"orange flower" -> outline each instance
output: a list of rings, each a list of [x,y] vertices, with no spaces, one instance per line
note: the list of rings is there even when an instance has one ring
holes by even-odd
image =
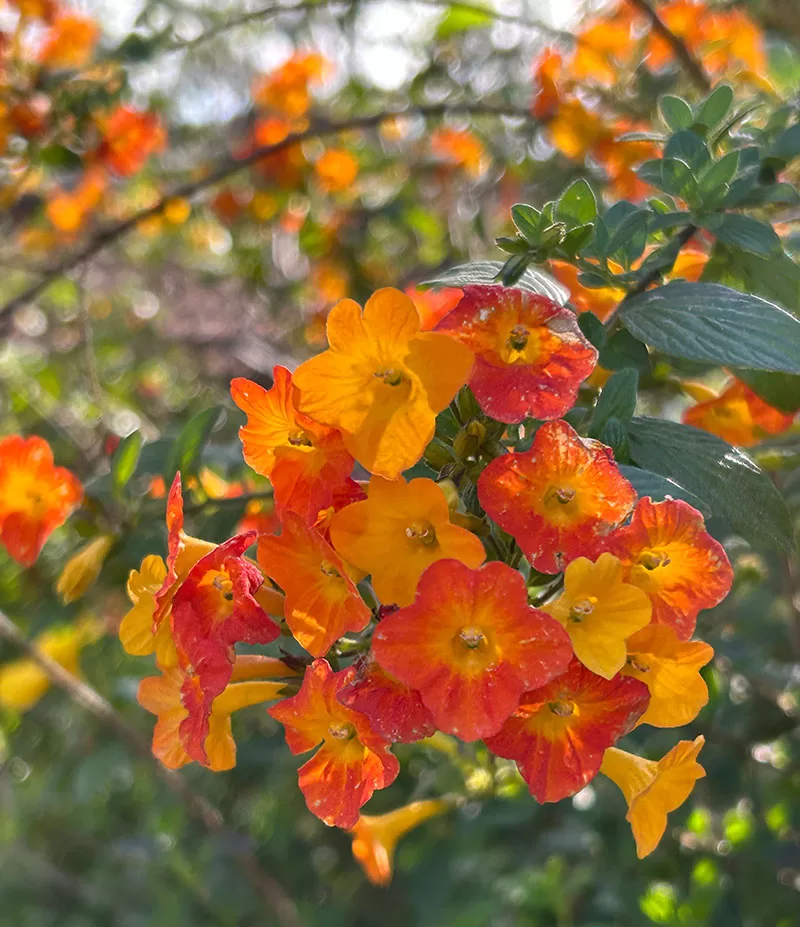
[[[296,119],[306,114],[311,104],[309,85],[322,81],[330,69],[330,64],[322,55],[315,53],[302,53],[298,52],[274,72],[257,79],[252,90],[253,99],[258,106],[272,110],[290,119]]]
[[[488,165],[488,159],[483,145],[480,141],[470,130],[442,127],[435,130],[431,137],[431,148],[434,154],[450,165],[462,169],[470,176],[476,178],[484,174]]]
[[[520,573],[503,563],[491,562],[475,571],[455,560],[442,560],[429,567],[420,579],[414,603],[382,619],[373,636],[373,652],[380,665],[399,680],[419,692],[439,729],[469,742],[497,733],[507,718],[516,709],[522,692],[543,685],[566,669],[572,653],[567,635],[552,618],[528,605],[526,584]]]
[[[274,384],[270,391],[247,379],[237,378],[231,382],[231,394],[235,403],[248,417],[247,424],[239,430],[245,461],[258,473],[269,478],[272,482],[278,511],[295,511],[313,524],[321,510],[332,504],[333,493],[343,486],[352,471],[353,459],[346,449],[338,430],[319,424],[296,410],[297,397],[290,371],[277,365],[273,371]]]
[[[32,566],[48,538],[57,527],[64,523],[83,498],[83,489],[78,479],[65,468],[55,467],[51,448],[44,439],[35,436],[25,439],[17,434],[0,439],[0,541],[14,560],[26,567]]]
[[[669,0],[671,1],[658,7],[658,14],[662,21],[672,33],[686,44],[688,50],[693,54],[697,53],[703,41],[706,9],[702,3],[697,3],[693,0]],[[659,70],[674,61],[674,53],[669,43],[655,30],[649,29],[645,57],[648,65],[654,70]]]
[[[639,178],[634,168],[648,159],[654,159],[660,155],[659,150],[653,142],[646,140],[623,139],[619,136],[642,127],[630,123],[618,122],[614,129],[605,136],[597,140],[591,152],[592,156],[601,164],[605,171],[612,191],[617,197],[637,201],[653,191],[651,186]]]
[[[681,741],[659,761],[651,761],[615,748],[608,749],[603,758],[601,772],[615,782],[624,794],[629,809],[626,818],[631,824],[639,859],[649,855],[658,845],[666,829],[668,813],[680,807],[690,795],[697,780],[705,776],[705,769],[696,761],[705,739],[699,736],[693,741]]]
[[[100,34],[99,26],[90,18],[70,13],[62,13],[54,20],[45,37],[43,46],[39,54],[39,61],[52,68],[74,69],[82,67],[90,59]]]
[[[583,160],[601,140],[607,137],[607,130],[604,120],[597,114],[589,110],[577,99],[561,101],[554,115],[547,124],[552,144],[567,157],[576,160]]]
[[[486,559],[482,541],[468,531],[451,523],[447,499],[439,486],[430,479],[414,479],[408,484],[402,479],[390,481],[374,476],[369,483],[367,500],[348,505],[333,516],[330,530],[332,543],[341,556],[371,576],[375,592],[384,604],[409,605],[413,600],[419,577],[433,562],[452,557],[473,568],[477,567]]]
[[[183,740],[190,755],[202,762],[205,755],[203,745],[208,734],[208,719],[213,701],[224,690],[231,678],[235,643],[267,644],[280,635],[279,627],[262,608],[254,595],[264,581],[257,567],[242,556],[255,540],[255,533],[234,536],[197,561],[177,590],[172,603],[172,632],[182,668],[191,669],[183,683],[182,696],[188,715],[181,727]]]
[[[503,286],[467,286],[457,307],[438,324],[437,330],[451,335],[476,354],[469,385],[483,411],[496,420],[507,423],[517,423],[528,417],[543,419],[558,418],[574,405],[580,383],[592,372],[599,352],[582,336],[574,314],[546,297]]]
[[[552,48],[547,48],[542,53],[534,66],[534,85],[535,95],[531,111],[534,116],[543,121],[547,121],[557,112],[561,99],[559,83],[562,76],[563,66],[563,59],[561,54]]]
[[[533,796],[541,803],[558,801],[581,790],[599,772],[604,752],[633,727],[646,708],[649,698],[647,687],[637,680],[620,676],[607,680],[594,674],[574,659],[566,672],[543,687],[523,694],[519,707],[496,736],[487,739],[486,746],[498,756],[515,761]]]
[[[345,706],[367,716],[375,732],[390,742],[410,743],[435,734],[435,725],[431,713],[425,706],[419,693],[385,672],[370,653],[353,664],[353,674],[350,680],[339,692],[339,699]]]
[[[665,625],[650,625],[632,636],[627,642],[627,663],[621,673],[638,679],[647,685],[651,696],[649,707],[638,723],[661,727],[680,727],[692,721],[708,701],[708,689],[699,670],[713,659],[714,651],[708,644],[699,641],[685,642],[679,640],[673,628]]]
[[[603,548],[618,556],[625,567],[626,580],[644,590],[650,597],[653,607],[652,623],[672,625],[680,639],[687,640],[693,633],[700,609],[713,607],[725,598],[732,584],[733,572],[723,547],[706,532],[702,515],[685,501],[669,499],[654,503],[648,496],[639,500],[630,523],[618,529],[602,543]]]
[[[107,185],[106,177],[103,171],[97,168],[88,170],[73,191],[67,192],[60,190],[54,194],[47,204],[46,214],[51,223],[62,232],[73,233],[79,230],[90,213],[95,210],[101,201]]]
[[[692,282],[698,282],[708,262],[709,256],[705,251],[694,248],[684,248],[678,255],[671,271],[667,275],[668,279],[680,278]]]
[[[18,9],[22,18],[27,19],[40,19],[46,22],[52,22],[58,14],[58,7],[57,0],[9,0],[9,4]]]
[[[398,761],[388,750],[389,744],[374,732],[365,716],[347,708],[338,701],[337,695],[350,676],[350,670],[334,673],[324,659],[318,659],[307,669],[299,693],[269,709],[269,714],[284,725],[287,744],[294,755],[304,753],[321,744],[320,750],[299,769],[299,785],[310,811],[328,824],[350,829],[357,824],[360,809],[369,799],[375,790],[387,787],[394,781],[399,771]]]
[[[411,300],[398,290],[386,288],[373,293],[363,311],[353,300],[344,300],[335,305],[328,316],[327,331],[330,348],[299,366],[293,379],[300,392],[298,409],[315,420],[341,429],[346,447],[367,470],[392,480],[418,461],[434,434],[436,414],[444,409],[468,377],[473,361],[470,351],[443,333],[419,332],[419,318]]]
[[[287,512],[283,516],[281,537],[261,536],[258,546],[258,560],[264,572],[282,588],[286,596],[284,614],[286,622],[295,638],[312,656],[321,657],[346,631],[362,631],[370,621],[371,612],[360,596],[343,562],[331,546],[314,529],[309,527],[295,513]]]
[[[110,168],[120,176],[131,176],[141,170],[152,154],[163,149],[166,143],[166,134],[157,115],[150,113],[143,113],[126,106],[118,106],[109,117],[99,122],[104,139],[97,153],[98,161]]]
[[[514,452],[497,458],[488,465],[477,481],[478,497],[486,513],[502,528],[514,537],[534,567],[544,573],[558,573],[571,560],[589,551],[598,537],[606,535],[627,516],[636,501],[636,493],[616,468],[610,449],[595,441],[582,440],[568,423],[562,421],[546,422],[539,429],[529,452]]]
[[[606,320],[627,293],[623,288],[608,287],[600,288],[591,288],[583,286],[578,280],[580,270],[572,264],[557,260],[551,260],[548,265],[550,272],[563,284],[570,290],[570,303],[580,312],[592,312],[602,321]]]
[[[422,290],[412,285],[405,288],[405,293],[412,301],[419,315],[421,331],[432,331],[442,319],[457,306],[463,295],[463,290],[456,288],[447,288]]]
[[[782,433],[791,427],[795,416],[791,413],[784,413],[768,404],[741,381],[735,380],[718,396],[690,407],[684,412],[683,422],[716,435],[732,444],[744,447],[756,446],[768,436]]]
[[[271,658],[242,656],[238,658],[231,679],[248,679],[243,682],[234,681],[212,703],[208,720],[208,731],[200,757],[192,756],[184,740],[184,725],[189,713],[182,700],[182,691],[186,681],[186,672],[178,667],[167,669],[159,676],[142,679],[139,685],[137,697],[139,704],[157,717],[152,743],[152,753],[167,767],[173,769],[179,768],[197,759],[201,764],[214,771],[223,771],[234,767],[236,762],[236,747],[231,728],[231,715],[236,710],[280,698],[286,681],[262,681],[258,676],[292,676],[292,671],[279,661]],[[254,661],[264,661],[255,665]]]
[[[729,9],[710,12],[705,28],[706,50],[703,56],[703,64],[710,71],[717,74],[734,69],[738,63],[758,75],[768,75],[769,69],[763,32],[743,9]]]
[[[614,556],[604,552],[595,563],[582,557],[572,561],[566,568],[563,593],[543,609],[558,621],[568,632],[577,658],[593,672],[607,679],[613,678],[625,665],[627,654],[626,639],[650,623],[651,605],[646,593],[632,585],[622,582],[622,563]]]
[[[413,802],[403,807],[379,816],[371,816],[361,815],[352,831],[353,839],[352,851],[355,858],[361,865],[370,881],[378,885],[387,885],[391,882],[394,853],[396,845],[402,836],[432,817],[444,813],[450,806],[446,800],[427,800]]]
[[[614,14],[591,22],[588,27],[578,34],[575,52],[569,68],[571,78],[577,81],[593,80],[606,86],[611,86],[618,83],[621,65],[629,63],[635,43],[632,27],[633,19],[627,5],[623,4]]]
[[[351,187],[359,173],[359,164],[355,156],[346,150],[338,149],[329,149],[315,162],[315,170],[321,187],[328,192],[344,190]]]

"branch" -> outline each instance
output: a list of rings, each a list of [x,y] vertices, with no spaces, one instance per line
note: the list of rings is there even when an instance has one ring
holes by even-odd
[[[650,21],[653,31],[668,43],[674,55],[697,88],[705,93],[711,89],[711,82],[701,65],[691,52],[684,41],[671,30],[647,0],[628,0],[628,3],[642,13]]]
[[[194,792],[180,774],[163,766],[153,755],[148,740],[127,723],[108,701],[87,683],[75,677],[36,647],[4,613],[0,610],[0,637],[18,648],[43,671],[51,683],[66,692],[73,701],[110,728],[138,754],[152,765],[154,772],[185,805],[191,814],[214,836],[228,833],[222,814],[202,796]],[[265,871],[252,851],[241,849],[234,853],[257,894],[275,913],[282,927],[305,927],[293,901],[274,877]],[[240,841],[231,841],[232,845],[239,845]]]
[[[99,229],[81,249],[65,256],[51,267],[44,271],[41,278],[0,308],[0,336],[4,333],[14,312],[28,305],[46,290],[52,282],[91,259],[134,229],[141,222],[160,215],[172,199],[192,199],[199,193],[241,172],[261,160],[307,140],[323,138],[349,131],[374,128],[387,120],[415,115],[433,117],[457,113],[531,119],[529,111],[509,106],[493,106],[477,103],[448,103],[412,106],[403,110],[387,111],[334,123],[322,123],[291,135],[276,144],[257,148],[245,158],[237,159],[229,155],[214,169],[198,180],[188,181],[167,192],[154,204],[117,223]]]

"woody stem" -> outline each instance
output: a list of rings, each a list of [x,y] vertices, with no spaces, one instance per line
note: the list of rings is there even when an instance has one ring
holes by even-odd
[[[221,812],[188,786],[181,775],[163,766],[152,754],[149,742],[121,716],[105,698],[87,683],[73,676],[59,664],[43,653],[24,635],[13,621],[0,610],[0,637],[20,650],[42,670],[52,684],[63,690],[78,705],[108,726],[140,756],[152,765],[154,773],[184,804],[189,812],[212,834],[223,835],[229,832]],[[273,910],[282,927],[305,927],[294,902],[274,876],[264,870],[260,862],[251,850],[242,849],[235,851],[238,861],[254,889],[266,905]],[[232,846],[240,844],[239,840],[230,842]]]
[[[684,69],[691,80],[698,89],[707,93],[711,88],[711,82],[701,65],[693,55],[684,41],[671,30],[647,0],[627,0],[628,3],[647,17],[654,32],[667,42],[676,58]]]

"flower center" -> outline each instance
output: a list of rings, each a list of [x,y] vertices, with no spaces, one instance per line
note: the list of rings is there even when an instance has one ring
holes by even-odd
[[[630,666],[635,670],[642,673],[650,671],[650,666],[639,656],[635,654],[629,654],[626,661],[629,666]]]
[[[229,602],[233,601],[234,596],[233,591],[233,586],[229,576],[227,574],[219,573],[213,578],[212,585],[217,589],[225,600]]]
[[[481,629],[475,626],[465,626],[460,629],[457,636],[458,640],[462,643],[464,647],[470,650],[476,650],[487,645],[487,641],[485,636]]]
[[[552,713],[559,717],[570,717],[574,712],[575,708],[573,703],[563,698],[548,703],[548,707]]]
[[[638,559],[637,563],[649,571],[655,570],[658,566],[668,566],[671,562],[667,552],[660,550],[646,550],[641,553]]]
[[[306,432],[298,428],[289,432],[288,439],[288,443],[293,446],[298,446],[311,447],[312,443]]]
[[[352,739],[356,733],[355,728],[351,724],[344,722],[339,723],[333,723],[329,726],[328,731],[331,736],[337,740],[343,741]]]
[[[576,495],[576,491],[570,488],[553,486],[548,489],[545,495],[545,504],[550,505],[554,503],[561,506],[565,506],[572,502]]]
[[[569,619],[574,622],[579,623],[586,617],[592,613],[598,602],[597,596],[589,596],[574,603],[569,614]]]
[[[507,340],[507,345],[511,350],[518,351],[524,350],[527,345],[530,333],[526,326],[518,324],[510,330]]]
[[[320,565],[320,572],[329,577],[334,578],[340,578],[341,575],[334,565],[329,561],[323,560]]]
[[[417,541],[426,547],[433,547],[437,542],[437,535],[434,527],[429,521],[419,521],[413,523],[406,528],[406,536],[411,540]]]
[[[388,368],[374,372],[374,376],[381,380],[387,385],[395,387],[403,383],[405,379],[405,375],[402,370],[395,368]]]

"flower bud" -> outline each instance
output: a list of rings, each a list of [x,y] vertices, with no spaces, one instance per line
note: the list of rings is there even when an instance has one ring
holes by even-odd
[[[103,534],[93,539],[68,560],[64,566],[56,584],[56,591],[63,604],[68,604],[78,599],[94,584],[113,545],[114,539],[113,535]]]

